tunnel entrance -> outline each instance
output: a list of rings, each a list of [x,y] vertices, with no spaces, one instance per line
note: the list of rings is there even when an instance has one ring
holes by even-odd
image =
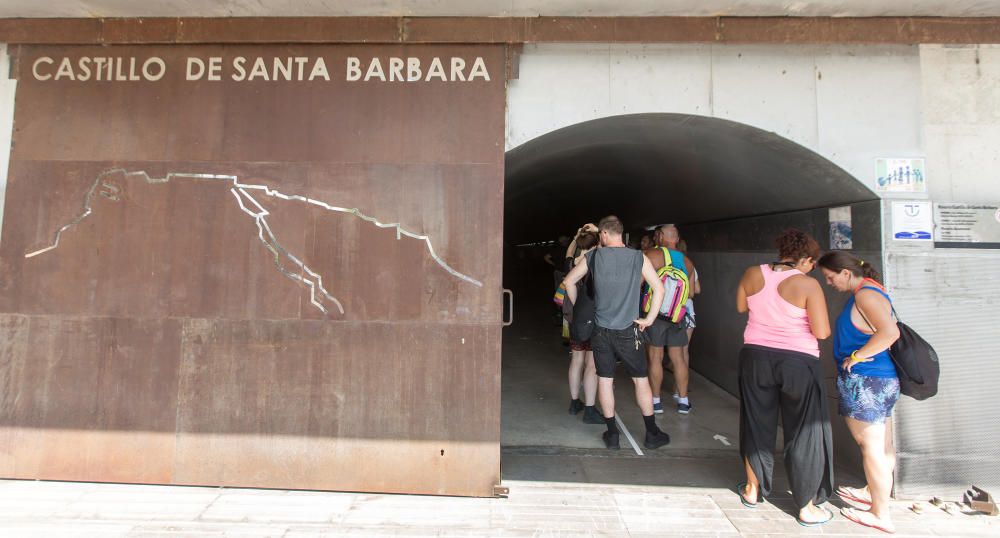
[[[881,262],[881,212],[878,197],[846,171],[811,150],[778,135],[732,121],[685,114],[638,114],[597,119],[550,132],[507,152],[505,180],[504,286],[515,292],[514,324],[504,330],[502,352],[502,438],[504,479],[729,487],[740,477],[736,359],[746,321],[733,307],[737,282],[745,267],[774,260],[773,238],[791,226],[812,234],[824,250],[830,249],[831,208],[837,208],[835,223],[851,242],[841,245],[866,259]],[[622,437],[622,451],[610,454],[601,441],[602,425],[582,424],[581,415],[569,415],[568,371],[570,350],[563,342],[557,310],[551,299],[555,286],[554,268],[542,259],[548,253],[559,263],[558,236],[572,236],[582,223],[595,222],[607,214],[619,215],[632,239],[652,225],[676,222],[701,279],[703,292],[695,298],[697,325],[690,346],[692,412],[678,415],[671,396],[672,376],[666,373],[662,393],[665,412],[656,416],[657,423],[672,436],[672,444],[654,451],[642,449],[643,423],[633,395],[632,382],[620,368],[615,384],[617,414],[635,441],[635,448]],[[838,417],[832,417],[838,465],[857,462],[857,451]],[[834,373],[829,341],[821,343],[828,393],[835,405]],[[828,293],[830,310],[839,312],[843,299]]]

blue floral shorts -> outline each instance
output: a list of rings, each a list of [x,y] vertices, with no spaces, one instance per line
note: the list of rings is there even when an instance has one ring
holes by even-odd
[[[899,378],[893,377],[888,378],[867,376],[840,370],[837,380],[837,386],[840,398],[838,412],[842,416],[868,423],[882,424],[890,416],[900,394]]]

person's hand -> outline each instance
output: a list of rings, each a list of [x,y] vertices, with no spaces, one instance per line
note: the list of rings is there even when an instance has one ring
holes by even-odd
[[[644,318],[634,320],[634,322],[638,327],[640,331],[644,331],[647,328],[652,325],[654,320],[651,320]]]
[[[581,227],[581,231],[584,232],[597,232],[598,230],[597,226],[592,223],[588,223]]]
[[[873,361],[875,357],[862,358],[856,356],[856,352],[852,352],[851,356],[845,362],[845,370],[850,373],[852,369],[856,364]]]

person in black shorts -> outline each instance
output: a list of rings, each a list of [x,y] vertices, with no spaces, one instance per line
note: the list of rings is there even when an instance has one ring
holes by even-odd
[[[642,413],[646,428],[644,446],[650,450],[669,444],[669,435],[659,429],[655,422],[642,332],[653,323],[664,296],[664,288],[648,258],[640,251],[627,248],[622,241],[623,225],[616,216],[607,216],[598,225],[602,248],[589,253],[569,273],[564,282],[568,297],[575,302],[578,281],[591,271],[595,290],[595,316],[596,328],[591,340],[599,380],[598,395],[607,429],[602,438],[609,449],[620,449],[619,433],[615,419],[615,403],[613,387],[616,360],[620,360],[633,380],[637,403]],[[642,279],[653,289],[651,312],[641,319],[638,290]]]
[[[689,370],[688,364],[683,355],[684,349],[688,342],[687,326],[683,319],[679,324],[659,316],[647,330],[648,335],[647,356],[649,364],[649,377],[653,400],[654,412],[658,414],[664,412],[660,397],[663,378],[663,368],[664,348],[666,348],[673,367],[673,374],[677,391],[675,398],[679,414],[688,414],[691,409],[688,393]],[[659,271],[667,262],[663,248],[667,249],[671,264],[681,269],[690,277],[694,268],[690,259],[676,248],[678,237],[677,229],[672,223],[658,227],[654,235],[655,246],[644,252],[652,264],[655,271]]]

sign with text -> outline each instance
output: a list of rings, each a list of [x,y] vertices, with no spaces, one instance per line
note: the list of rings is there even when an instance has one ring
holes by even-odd
[[[46,55],[31,59],[31,75],[35,81],[114,82],[157,82],[173,71],[183,73],[186,81],[221,81],[225,79],[237,82],[327,81],[338,79],[348,82],[488,82],[493,79],[482,56],[436,56],[428,58],[392,56],[380,57],[347,56],[338,58],[318,56],[190,56],[172,61],[159,56],[96,56],[62,57]]]
[[[996,249],[1000,248],[1000,204],[991,204],[936,203],[934,207],[934,214],[937,230],[935,246],[942,248],[981,248]]]
[[[933,241],[933,219],[931,203],[924,201],[901,201],[892,203],[892,231],[894,240],[903,241]]]

